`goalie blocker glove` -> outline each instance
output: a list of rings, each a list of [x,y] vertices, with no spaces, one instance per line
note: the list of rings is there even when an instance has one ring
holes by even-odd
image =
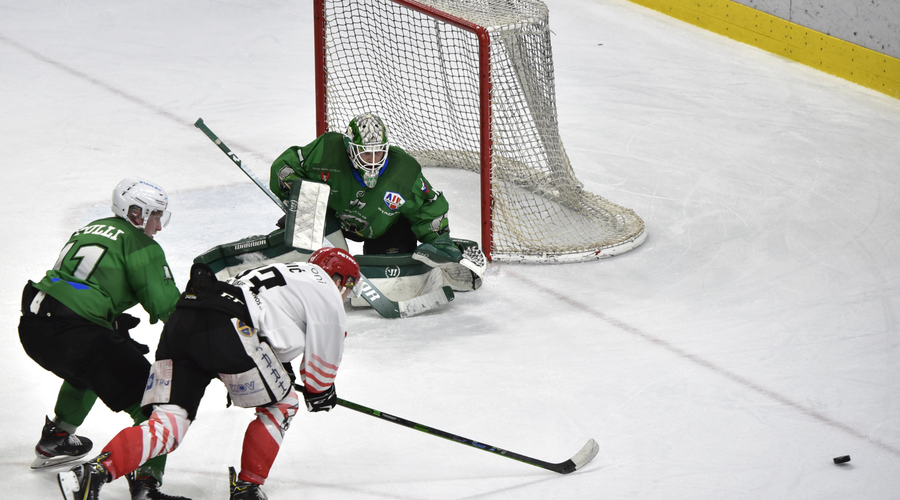
[[[458,263],[463,259],[463,254],[457,246],[451,239],[448,233],[443,233],[430,244],[426,243],[418,246],[413,254],[413,258],[426,264],[432,267],[438,267],[448,264]]]
[[[319,393],[309,391],[303,386],[295,385],[295,388],[302,391],[307,408],[309,412],[329,411],[335,407],[337,403],[337,398],[334,384],[332,384],[326,391]]]

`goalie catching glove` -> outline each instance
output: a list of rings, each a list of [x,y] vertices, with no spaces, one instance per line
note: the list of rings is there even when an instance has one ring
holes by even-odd
[[[454,280],[459,281],[459,277],[454,275],[459,274],[461,269],[464,274],[472,273],[472,284],[461,287],[450,283],[454,290],[459,291],[476,289],[480,286],[481,276],[486,272],[487,262],[485,255],[478,248],[477,243],[472,241],[459,239],[455,240],[451,239],[448,233],[443,233],[430,244],[423,244],[418,246],[412,256],[413,259],[435,268],[440,268]]]
[[[326,390],[320,393],[308,391],[304,386],[298,384],[293,387],[303,393],[304,399],[309,412],[329,411],[335,407],[337,403],[337,398],[334,383]]]

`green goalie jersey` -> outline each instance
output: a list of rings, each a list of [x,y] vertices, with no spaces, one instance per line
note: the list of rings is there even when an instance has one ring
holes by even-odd
[[[385,233],[399,217],[405,217],[411,224],[413,233],[421,243],[432,243],[440,234],[449,231],[447,216],[449,205],[442,193],[434,190],[422,174],[421,167],[417,161],[399,147],[389,147],[387,162],[374,188],[367,188],[348,157],[343,134],[336,132],[327,132],[305,147],[293,146],[280,155],[273,163],[270,174],[270,189],[282,200],[289,199],[291,182],[299,178],[328,184],[331,189],[328,207],[338,219],[343,230],[367,239],[377,238]]]
[[[126,220],[118,217],[110,217],[95,221],[74,232],[62,250],[56,264],[35,287],[55,298],[82,317],[109,328],[118,315],[140,303],[150,316],[150,323],[167,320],[180,296],[160,245]]]

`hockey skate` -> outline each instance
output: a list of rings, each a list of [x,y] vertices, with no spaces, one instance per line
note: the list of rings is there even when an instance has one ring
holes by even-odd
[[[93,459],[66,472],[57,474],[59,486],[65,500],[98,500],[101,487],[111,479],[109,473],[101,461],[109,457],[109,452],[105,452]]]
[[[248,482],[238,479],[236,471],[233,467],[229,467],[230,485],[230,500],[267,500],[267,497],[258,484]]]
[[[132,500],[192,500],[185,497],[168,495],[159,491],[159,484],[155,478],[151,476],[145,477],[137,477],[134,471],[126,476]]]
[[[80,459],[87,455],[92,448],[92,441],[85,437],[71,434],[57,427],[49,418],[45,416],[45,424],[42,430],[42,436],[35,448],[36,457],[31,466],[32,469],[39,469],[69,463]]]

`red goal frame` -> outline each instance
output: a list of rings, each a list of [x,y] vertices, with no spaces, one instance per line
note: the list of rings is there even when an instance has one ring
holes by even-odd
[[[413,0],[385,0],[414,10],[472,33],[478,38],[480,130],[480,184],[481,206],[481,237],[483,250],[488,260],[492,261],[493,241],[492,209],[493,205],[492,182],[492,158],[491,154],[493,143],[491,135],[491,76],[490,35],[486,28],[451,15]],[[317,137],[330,130],[326,115],[327,108],[326,85],[327,64],[325,42],[325,0],[314,0],[313,8],[314,24],[316,123]]]

